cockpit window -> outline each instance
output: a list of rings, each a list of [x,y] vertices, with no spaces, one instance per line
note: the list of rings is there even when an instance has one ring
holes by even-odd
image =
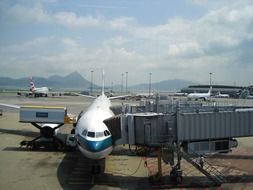
[[[87,130],[84,130],[82,133],[83,136],[86,136],[87,134]]]
[[[103,137],[104,135],[104,133],[102,132],[96,132],[96,137],[98,138],[99,137]]]
[[[104,133],[105,136],[109,136],[110,134],[111,133],[107,130],[105,130]]]
[[[88,132],[87,136],[90,137],[95,137],[95,132]]]

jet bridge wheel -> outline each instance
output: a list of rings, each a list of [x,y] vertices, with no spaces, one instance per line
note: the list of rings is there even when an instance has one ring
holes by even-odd
[[[170,173],[170,180],[173,182],[171,183],[182,184],[183,181],[182,170],[177,167],[177,165],[173,167]]]

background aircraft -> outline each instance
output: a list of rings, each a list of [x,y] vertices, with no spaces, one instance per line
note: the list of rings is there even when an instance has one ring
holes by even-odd
[[[50,93],[52,96],[59,95],[61,96],[62,93],[56,92],[51,92],[51,88],[47,87],[39,87],[39,88],[35,86],[35,84],[31,76],[30,80],[30,84],[29,91],[27,92],[20,92],[22,91],[17,92],[17,95],[23,96],[22,95],[26,96],[41,97],[48,97]]]
[[[215,97],[220,98],[229,98],[229,94],[223,94],[219,91],[215,96]]]
[[[49,88],[48,87],[44,87],[36,88],[34,83],[31,77],[30,86],[30,93],[31,91],[33,95],[34,94],[35,97],[43,97],[43,96],[47,97],[49,92]]]
[[[208,92],[209,93],[199,93],[193,92],[195,93],[189,93],[187,96],[188,100],[189,99],[199,100],[197,99],[207,100],[209,97],[210,99],[211,94],[212,86],[211,86]]]

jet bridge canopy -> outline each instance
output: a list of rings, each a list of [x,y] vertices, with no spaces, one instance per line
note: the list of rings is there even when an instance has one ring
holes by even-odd
[[[211,139],[233,138],[238,137],[253,136],[253,111],[243,111],[243,109],[239,111],[219,112],[197,113],[178,113],[177,120],[177,136],[178,140],[183,141],[195,141]]]

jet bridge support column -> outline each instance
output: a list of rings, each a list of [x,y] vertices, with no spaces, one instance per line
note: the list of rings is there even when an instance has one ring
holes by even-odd
[[[160,146],[157,150],[158,160],[158,173],[159,177],[162,177],[162,172],[161,159],[161,149]]]
[[[161,147],[159,147],[155,150],[157,151],[157,164],[158,172],[152,176],[151,177],[150,179],[152,183],[160,183],[162,179],[162,158]]]

